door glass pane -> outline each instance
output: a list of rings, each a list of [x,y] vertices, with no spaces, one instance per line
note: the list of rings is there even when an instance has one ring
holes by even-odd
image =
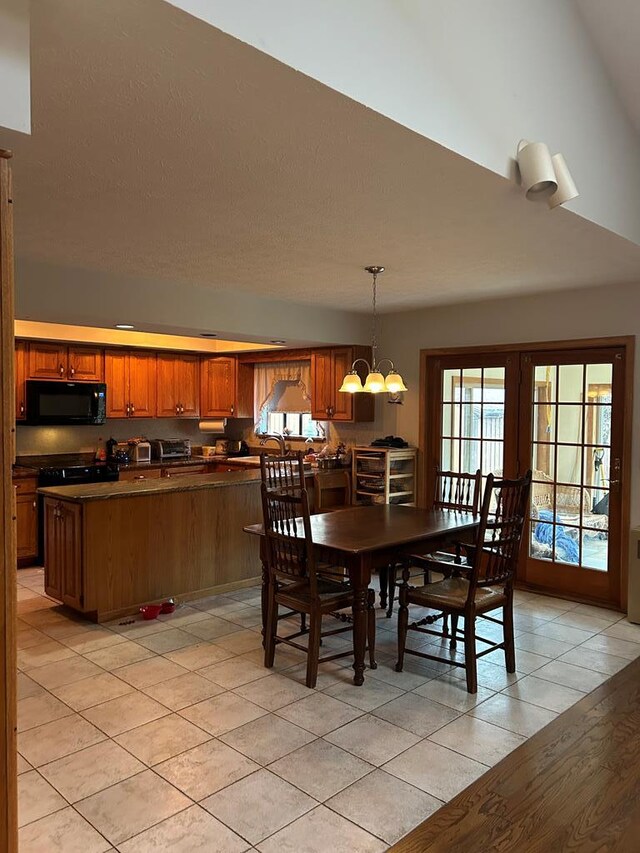
[[[448,369],[443,371],[442,378],[442,397],[443,401],[450,401],[456,399],[455,393],[460,383],[460,370],[456,369]]]
[[[557,367],[554,365],[534,366],[534,380],[533,384],[534,390],[533,402],[549,402],[553,403],[557,401]]]
[[[555,453],[556,449],[555,445],[546,443],[542,444],[533,444],[532,455],[532,468],[534,480],[545,480],[553,481],[555,477]]]
[[[577,484],[581,484],[582,454],[582,445],[557,445],[557,461],[556,478],[557,482]]]
[[[568,563],[576,565],[580,563],[580,542],[579,535],[580,531],[579,527],[573,527],[562,524],[556,524],[554,527],[555,536],[554,541],[554,558],[556,562]]]
[[[461,444],[461,458],[460,471],[467,473],[475,473],[481,464],[481,442],[477,440],[462,439]]]
[[[608,565],[608,530],[582,529],[582,565],[588,568],[596,569],[602,571],[607,571]]]
[[[558,426],[557,429],[557,442],[571,443],[582,442],[582,426],[583,412],[585,407],[580,405],[559,405],[557,415]]]
[[[543,442],[555,442],[556,407],[552,404],[534,404],[532,415],[533,420],[532,424],[534,441]]]
[[[503,443],[499,441],[482,441],[482,455],[481,464],[477,467],[481,467],[483,476],[491,473],[497,476],[503,476],[503,460],[504,456],[503,447]]]
[[[460,434],[464,437],[477,438],[481,438],[481,419],[482,407],[480,402],[476,404],[462,404],[460,407]]]
[[[589,402],[593,402],[592,396],[599,396],[596,390],[602,386],[608,387],[609,393],[609,397],[611,392],[613,368],[612,363],[602,363],[600,364],[590,364],[586,365],[586,376],[587,398]]]
[[[580,364],[574,365],[560,365],[558,369],[559,377],[558,402],[582,402],[583,398],[584,365]]]
[[[458,442],[450,439],[443,439],[441,443],[441,451],[440,468],[443,470],[448,470],[453,471],[457,470],[457,454]]]

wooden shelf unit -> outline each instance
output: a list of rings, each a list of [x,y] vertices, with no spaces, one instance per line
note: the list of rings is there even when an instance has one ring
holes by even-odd
[[[370,447],[354,447],[352,455],[352,475],[353,503],[362,505],[373,504],[416,504],[416,470],[417,448],[386,448]]]

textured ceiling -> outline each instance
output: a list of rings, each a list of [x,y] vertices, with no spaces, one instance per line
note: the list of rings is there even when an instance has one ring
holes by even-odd
[[[53,264],[181,281],[316,304],[366,311],[370,298],[370,280],[360,269],[366,264],[384,263],[388,271],[380,282],[381,310],[474,299],[497,294],[640,280],[640,248],[563,209],[552,211],[527,202],[512,184],[158,0],[40,0],[32,5],[33,136],[11,139],[15,153],[17,254]]]

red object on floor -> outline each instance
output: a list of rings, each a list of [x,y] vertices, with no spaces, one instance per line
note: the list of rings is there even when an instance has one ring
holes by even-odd
[[[140,612],[145,620],[152,620],[157,618],[160,613],[162,609],[162,605],[156,604],[148,604],[140,607]]]

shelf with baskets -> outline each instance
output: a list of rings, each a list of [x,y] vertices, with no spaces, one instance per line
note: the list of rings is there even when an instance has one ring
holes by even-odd
[[[417,452],[415,448],[387,448],[355,447],[353,451],[352,464],[353,503],[362,505],[373,504],[414,504],[416,499],[416,458]]]

